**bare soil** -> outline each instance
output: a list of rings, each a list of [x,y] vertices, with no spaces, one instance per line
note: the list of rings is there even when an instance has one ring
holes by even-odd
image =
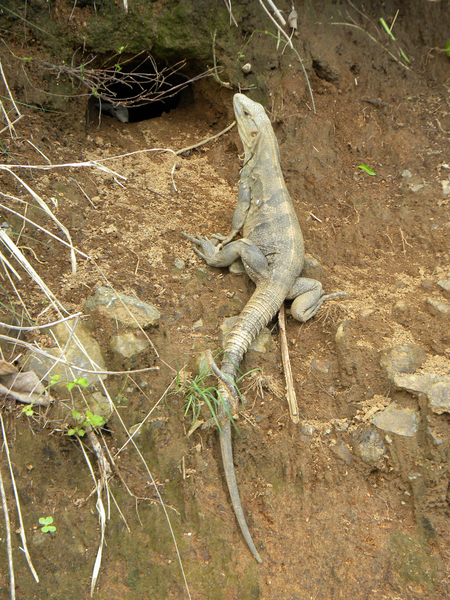
[[[68,312],[80,311],[99,283],[154,304],[162,314],[159,326],[148,333],[155,349],[128,361],[118,360],[108,345],[116,330],[108,321],[98,320],[93,332],[112,371],[158,366],[160,371],[108,377],[107,386],[128,429],[153,410],[137,442],[167,505],[192,599],[443,599],[449,594],[448,414],[432,417],[443,443],[437,447],[425,433],[411,442],[398,440],[382,465],[365,464],[353,451],[355,443],[371,424],[363,417],[376,405],[394,401],[425,416],[420,399],[393,387],[378,360],[383,350],[406,342],[424,348],[428,360],[448,373],[450,346],[449,316],[432,310],[426,298],[445,298],[436,282],[449,276],[450,218],[441,180],[448,180],[450,157],[449,57],[429,44],[443,27],[437,12],[427,12],[429,37],[417,29],[413,14],[402,14],[394,28],[398,44],[411,61],[402,65],[360,30],[331,24],[332,12],[311,16],[305,7],[300,33],[307,53],[319,59],[307,65],[316,107],[315,115],[298,58],[265,34],[254,35],[244,58],[253,64],[248,84],[266,81],[252,96],[264,101],[280,145],[282,169],[304,234],[307,252],[320,261],[319,276],[326,292],[346,291],[349,299],[329,301],[312,321],[302,325],[288,318],[286,331],[302,421],[296,426],[290,421],[286,401],[265,388],[262,395],[244,380],[245,411],[237,417],[238,432],[233,441],[239,488],[252,534],[264,562],[256,565],[237,527],[224,480],[217,435],[199,430],[187,438],[190,418],[184,418],[183,397],[175,394],[156,404],[182,367],[192,374],[200,351],[217,349],[221,319],[239,313],[254,288],[248,277],[206,267],[180,234],[228,233],[236,200],[242,147],[236,128],[207,145],[180,156],[159,149],[180,150],[217,133],[232,122],[232,92],[209,79],[186,91],[178,108],[159,118],[125,125],[105,115],[99,126],[85,127],[86,100],[74,98],[67,113],[54,114],[22,107],[24,117],[16,126],[17,138],[3,133],[4,164],[40,165],[100,161],[125,179],[89,167],[17,171],[21,178],[42,196],[69,231],[77,248],[94,260],[79,258],[77,276],[72,277],[69,250],[28,223],[22,228],[24,253]],[[14,536],[17,598],[87,598],[99,538],[92,479],[78,442],[66,435],[53,407],[29,419],[7,400],[3,412],[32,557],[42,582],[33,581]],[[118,473],[137,499],[129,494],[117,474],[109,483],[130,532],[112,502],[96,598],[188,598],[168,525],[142,461],[129,447],[116,456]],[[285,386],[276,326],[268,354],[248,352],[241,371],[261,368],[266,378]],[[33,90],[25,85],[16,59],[5,51],[6,76],[16,99],[29,104]],[[42,292],[25,277],[15,285],[32,317],[42,312]],[[118,417],[113,417],[103,435],[112,456],[127,439]],[[22,186],[4,171],[0,176],[1,191],[31,201]],[[2,524],[0,598],[9,598],[4,532]],[[346,320],[349,343],[343,356],[337,355],[335,339],[338,326]],[[62,231],[30,204],[27,215],[59,237]],[[38,518],[52,514],[58,531],[53,535],[39,533]],[[412,486],[411,473],[430,473],[425,490]],[[2,218],[20,232],[23,222],[2,209]],[[12,494],[7,487],[14,532],[18,527]],[[354,21],[370,30],[367,20],[351,8]],[[14,54],[26,56],[26,47],[12,39]],[[5,198],[2,202],[23,213],[19,201]],[[47,84],[31,66],[34,83]],[[364,163],[376,173],[372,177],[358,167]],[[185,260],[185,269],[176,269],[175,259]],[[349,21],[345,10],[333,20]],[[0,462],[7,479],[5,455]]]

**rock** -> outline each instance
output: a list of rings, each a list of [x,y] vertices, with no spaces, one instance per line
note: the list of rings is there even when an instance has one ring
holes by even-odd
[[[444,412],[450,412],[450,377],[433,373],[410,375],[404,375],[398,374],[393,378],[393,382],[397,387],[405,389],[412,392],[422,393],[427,396],[431,410],[437,414],[441,414]]]
[[[350,451],[345,443],[341,441],[334,445],[330,446],[331,451],[339,458],[345,462],[349,467],[352,463],[352,457]]]
[[[124,358],[131,358],[142,352],[148,348],[150,344],[147,340],[138,338],[131,332],[128,333],[116,335],[111,338],[110,345],[111,349],[117,354],[118,354]]]
[[[89,384],[96,383],[101,379],[106,379],[106,374],[98,375],[86,372],[96,370],[103,371],[107,370],[100,348],[97,342],[92,336],[84,323],[78,322],[75,333],[64,353],[63,359],[72,366],[79,367],[70,371],[70,367],[56,361],[61,355],[61,350],[57,347],[44,350],[55,358],[48,358],[35,351],[31,351],[26,354],[24,359],[25,369],[34,371],[40,378],[44,378],[49,384],[51,376],[60,375],[60,379],[55,387],[58,392],[67,391],[67,384],[83,376]],[[63,322],[49,329],[53,334],[61,349],[65,347],[71,333]]]
[[[379,429],[402,436],[411,437],[417,432],[419,423],[419,417],[416,411],[412,409],[407,409],[399,408],[397,404],[393,402],[382,412],[377,414],[372,420],[372,424],[376,426]]]
[[[433,283],[432,281],[428,279],[425,279],[421,281],[421,285],[424,290],[429,291],[433,288]]]
[[[249,63],[247,63],[242,66],[242,70],[244,74],[250,74],[252,71],[252,65]]]
[[[434,314],[450,315],[450,304],[437,299],[433,297],[428,297],[426,301],[431,308],[431,312]]]
[[[252,343],[248,349],[262,353],[266,353],[269,348],[271,340],[271,336],[270,332],[268,328],[264,328],[257,337]],[[222,347],[224,348],[231,330],[235,323],[238,317],[230,317],[224,320],[220,327],[220,332],[221,330],[219,341]]]
[[[407,169],[405,169],[402,173],[402,177],[406,179],[411,179],[412,177],[412,172]]]
[[[95,288],[95,294],[85,302],[85,311],[92,315],[96,310],[102,315],[110,319],[118,322],[125,326],[133,328],[141,327],[145,329],[158,324],[160,317],[159,311],[153,306],[134,297],[119,293],[110,288],[99,286]]]
[[[311,362],[311,369],[319,372],[323,374],[329,374],[331,371],[331,362],[327,360],[324,360],[313,358]]]
[[[445,380],[441,380],[433,384],[430,388],[427,395],[428,395],[429,404],[433,412],[437,414],[441,414],[444,412],[450,412],[450,377]]]
[[[378,432],[373,428],[369,428],[360,435],[356,440],[353,447],[355,454],[361,458],[365,462],[369,464],[374,464],[376,463],[387,454],[388,450],[384,441]]]
[[[450,181],[448,180],[441,180],[442,189],[444,196],[450,195]]]
[[[437,282],[438,286],[440,286],[444,291],[445,292],[450,293],[450,278],[446,278],[448,279],[444,279]]]
[[[113,408],[108,398],[104,396],[101,392],[96,392],[85,396],[84,400],[88,405],[88,409],[95,415],[99,415],[103,417],[107,421],[111,416],[113,412]],[[86,409],[86,405],[79,402],[77,408],[81,413]]]
[[[185,261],[179,258],[175,258],[174,261],[174,267],[179,271],[184,271],[186,266],[186,265]]]
[[[381,353],[380,364],[387,372],[390,379],[394,373],[413,373],[426,361],[426,355],[424,350],[419,346],[412,344],[406,344],[393,347]]]
[[[194,330],[198,330],[202,328],[203,326],[203,319],[201,318],[194,322],[192,326]]]

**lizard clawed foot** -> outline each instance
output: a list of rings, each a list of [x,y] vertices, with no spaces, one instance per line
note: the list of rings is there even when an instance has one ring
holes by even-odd
[[[219,248],[213,245],[208,238],[202,238],[199,234],[195,237],[192,236],[183,232],[182,231],[182,235],[187,239],[193,243],[201,247],[202,252],[198,249],[194,247],[194,252],[200,257],[208,264],[214,263],[215,255],[219,252]]]

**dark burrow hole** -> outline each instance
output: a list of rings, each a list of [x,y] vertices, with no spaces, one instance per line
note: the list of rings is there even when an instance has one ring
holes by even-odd
[[[121,63],[101,69],[93,69],[93,94],[89,97],[87,112],[87,125],[98,125],[100,114],[115,118],[122,123],[135,122],[156,118],[175,109],[179,106],[182,96],[186,96],[192,81],[201,78],[203,74],[191,77],[184,73],[185,63],[181,62],[169,67],[159,63],[147,54],[145,58],[122,59]]]

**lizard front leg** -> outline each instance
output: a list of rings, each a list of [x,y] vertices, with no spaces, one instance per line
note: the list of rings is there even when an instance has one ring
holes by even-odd
[[[233,215],[231,232],[226,237],[219,234],[212,234],[212,238],[220,241],[217,247],[220,250],[232,240],[243,227],[251,204],[251,194],[249,186],[241,180],[239,185],[237,205]]]
[[[194,237],[182,232],[182,235],[195,244],[200,246],[201,250],[194,248],[195,253],[202,258],[209,266],[218,267],[226,267],[230,265],[239,258],[241,258],[247,273],[252,280],[257,284],[260,279],[269,277],[269,267],[267,259],[263,253],[252,241],[245,238],[229,243],[221,249],[215,246],[206,238],[199,236]]]

